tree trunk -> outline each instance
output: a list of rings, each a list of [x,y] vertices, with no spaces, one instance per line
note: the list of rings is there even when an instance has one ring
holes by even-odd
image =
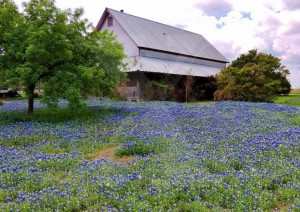
[[[189,87],[185,86],[185,102],[188,102],[188,88]]]
[[[35,85],[30,85],[28,88],[29,93],[27,94],[29,94],[28,97],[28,115],[32,116],[33,115],[34,107],[34,93]]]

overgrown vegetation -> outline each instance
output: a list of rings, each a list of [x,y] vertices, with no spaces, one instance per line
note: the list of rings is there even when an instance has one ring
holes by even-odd
[[[144,80],[144,85],[142,85],[142,98],[146,100],[174,101],[181,102],[201,101],[206,100],[213,100],[213,95],[216,90],[216,78],[212,76],[208,77],[183,76],[177,75],[157,74],[149,73],[145,73]]]

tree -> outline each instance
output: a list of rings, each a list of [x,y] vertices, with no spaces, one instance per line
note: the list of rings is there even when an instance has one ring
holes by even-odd
[[[193,86],[196,80],[194,76],[188,75],[185,78],[184,82],[185,92],[185,102],[188,102],[190,94],[192,91]]]
[[[13,1],[7,0],[2,0],[0,14],[0,46],[1,50],[0,57],[0,69],[5,77],[6,84],[22,84],[28,97],[28,114],[33,114],[34,106],[34,90],[37,85],[43,86],[44,92],[44,100],[48,103],[57,103],[58,98],[66,97],[69,102],[69,106],[74,108],[81,104],[81,99],[89,94],[101,94],[106,95],[111,94],[124,74],[121,70],[126,68],[122,61],[125,56],[122,45],[117,40],[115,36],[107,31],[101,32],[93,31],[90,23],[86,19],[82,19],[83,9],[68,10],[63,11],[56,7],[54,0],[32,0],[24,4],[24,12],[19,12]]]
[[[289,92],[292,87],[286,77],[290,72],[281,64],[280,59],[270,54],[262,53],[258,53],[257,50],[251,50],[246,54],[242,54],[227,67],[221,70],[220,74],[217,77],[217,83],[218,89],[214,95],[214,99],[218,101],[221,100],[229,100],[263,102],[263,101],[272,102],[276,96],[276,95]]]

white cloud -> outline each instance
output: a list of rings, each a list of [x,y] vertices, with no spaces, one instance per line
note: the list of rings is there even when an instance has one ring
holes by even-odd
[[[206,1],[201,1],[194,6],[202,11],[208,16],[213,16],[217,18],[218,19],[222,17],[227,15],[233,9],[231,4],[226,0],[221,0],[213,2],[208,0]]]

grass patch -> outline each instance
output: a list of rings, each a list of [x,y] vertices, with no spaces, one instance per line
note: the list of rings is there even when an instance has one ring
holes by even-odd
[[[300,106],[300,94],[296,94],[298,95],[293,95],[279,96],[274,102],[274,103],[279,104],[289,105],[294,106]]]
[[[290,125],[300,126],[300,116],[293,116],[291,119],[290,123],[292,124]]]
[[[300,89],[292,89],[290,93],[290,94],[295,95],[300,95]]]
[[[148,144],[141,141],[138,141],[138,142],[132,145],[124,146],[120,148],[115,151],[115,155],[116,157],[129,156],[133,156],[138,155],[142,156],[157,152],[158,149],[157,149],[155,145]]]
[[[121,148],[118,148],[115,152],[115,156],[118,158],[125,156],[137,156],[135,155],[142,156],[158,153],[164,152],[171,141],[171,139],[164,138],[160,137],[151,137],[148,142],[146,142],[139,140],[131,142],[127,142],[123,144]]]
[[[25,111],[8,112],[4,112],[0,117],[0,125],[5,124],[17,122],[37,122],[56,123],[60,123],[70,121],[79,120],[81,121],[93,119],[100,115],[109,115],[114,113],[115,111],[113,109],[101,108],[102,109],[83,108],[75,111],[67,108],[46,108],[42,109],[36,109],[33,116],[29,116]]]
[[[202,105],[214,103],[214,101],[206,100],[202,101],[192,102],[187,102],[183,104],[189,105],[193,105],[198,104]]]
[[[209,171],[209,172],[213,174],[218,172],[228,170],[226,169],[228,168],[223,165],[218,163],[218,162],[206,159],[203,162],[206,166]]]

